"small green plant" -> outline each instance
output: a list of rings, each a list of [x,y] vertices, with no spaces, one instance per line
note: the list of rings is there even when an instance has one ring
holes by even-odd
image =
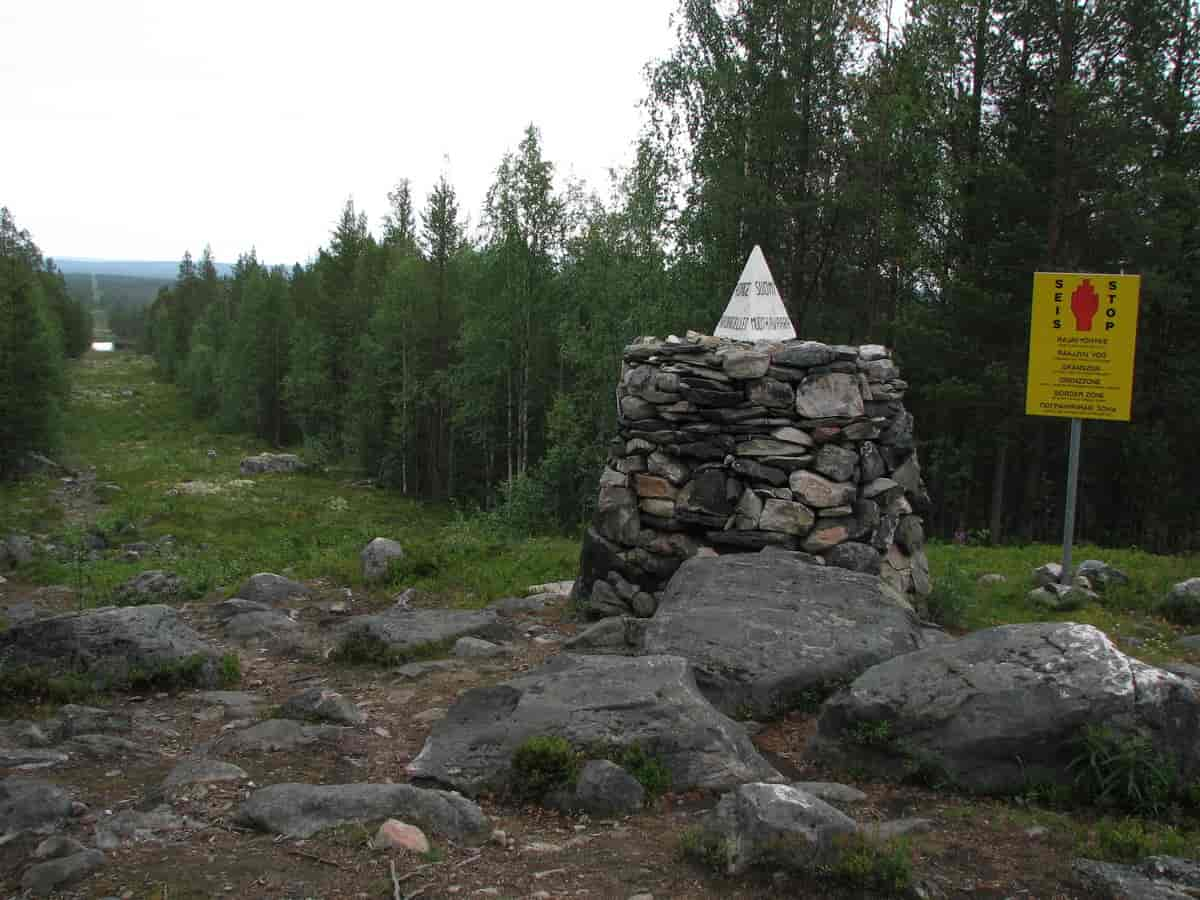
[[[876,844],[859,835],[850,835],[836,839],[834,843],[835,858],[827,867],[828,875],[834,880],[848,887],[869,892],[876,896],[901,896],[910,886],[912,879],[911,849],[905,840],[894,840]]]
[[[931,592],[924,600],[924,614],[931,621],[946,628],[957,629],[965,629],[968,624],[968,614],[974,603],[976,584],[962,568],[951,564],[945,572],[935,581]]]
[[[428,852],[422,854],[422,859],[429,864],[437,864],[446,861],[446,854],[444,850],[436,846],[431,846]]]
[[[884,748],[892,746],[896,740],[891,721],[887,720],[869,721],[858,721],[843,733],[842,738],[850,743],[865,747],[878,748]]]
[[[698,863],[715,872],[723,871],[729,860],[729,848],[725,839],[698,826],[694,826],[684,830],[680,835],[679,844],[679,855],[684,859]]]
[[[670,772],[662,758],[658,755],[647,751],[639,744],[635,742],[617,752],[611,760],[624,769],[642,785],[648,799],[653,801],[669,791],[671,784]]]
[[[1158,813],[1168,804],[1177,787],[1177,771],[1173,760],[1157,751],[1147,738],[1136,734],[1122,734],[1104,725],[1086,725],[1075,741],[1076,753],[1069,763],[1081,799],[1100,805],[1116,806],[1138,812]]]
[[[241,673],[240,660],[236,653],[226,653],[221,658],[219,665],[219,675],[222,686],[227,688],[237,686],[241,680]]]
[[[520,802],[539,802],[553,790],[572,786],[576,781],[582,762],[581,754],[564,738],[550,735],[540,735],[528,738],[515,751],[511,762],[512,775],[510,783],[510,793]]]

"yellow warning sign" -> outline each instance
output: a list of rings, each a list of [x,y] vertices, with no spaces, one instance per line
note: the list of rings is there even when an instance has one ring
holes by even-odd
[[[1140,276],[1078,273],[1036,273],[1034,279],[1026,406],[1026,415],[1129,421],[1131,405],[1140,284]]]

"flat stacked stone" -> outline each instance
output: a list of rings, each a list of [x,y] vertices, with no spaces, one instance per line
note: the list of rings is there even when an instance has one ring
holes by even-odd
[[[657,594],[683,561],[694,556],[777,548],[808,553],[813,561],[876,574],[901,594],[926,595],[930,589],[921,514],[928,502],[915,447],[912,416],[902,404],[907,387],[886,347],[830,345],[814,341],[742,343],[689,332],[686,338],[641,338],[626,348],[617,397],[619,430],[600,478],[597,512],[583,543],[578,600],[594,615],[653,615]]]

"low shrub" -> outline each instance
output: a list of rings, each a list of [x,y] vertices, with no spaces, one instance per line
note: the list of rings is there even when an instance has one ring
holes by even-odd
[[[969,613],[975,601],[976,583],[960,566],[950,565],[943,574],[934,581],[931,593],[923,601],[923,611],[926,618],[930,621],[947,628],[960,630],[968,627]]]
[[[528,738],[515,750],[511,764],[511,777],[509,789],[514,798],[520,802],[539,802],[550,792],[560,788],[567,788],[575,785],[582,762],[582,756],[566,739],[557,736],[541,735]]]
[[[684,859],[697,863],[715,872],[722,872],[728,863],[729,849],[725,839],[698,826],[694,826],[684,830],[680,835],[679,844],[679,855]]]
[[[860,835],[847,835],[834,840],[835,857],[827,867],[828,877],[852,889],[870,892],[871,896],[896,896],[904,894],[912,883],[911,851],[908,843],[899,839],[875,844]]]

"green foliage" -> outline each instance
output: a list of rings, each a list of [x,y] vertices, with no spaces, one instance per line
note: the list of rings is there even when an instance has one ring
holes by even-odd
[[[517,748],[512,757],[509,789],[513,797],[520,802],[539,802],[552,790],[573,786],[582,765],[582,755],[563,737],[547,735],[539,735],[528,738]]]
[[[681,831],[679,841],[679,853],[682,858],[695,862],[715,872],[723,871],[728,862],[729,850],[726,840],[698,826],[693,826]]]
[[[1185,832],[1174,826],[1156,823],[1137,818],[1130,817],[1119,819],[1104,818],[1096,822],[1094,828],[1087,830],[1076,849],[1078,854],[1089,858],[1121,863],[1133,863],[1152,855],[1164,855],[1184,857],[1193,857],[1200,848],[1199,834]]]
[[[900,839],[880,843],[873,842],[860,835],[835,837],[833,851],[834,859],[827,867],[828,876],[838,883],[855,890],[871,892],[871,896],[904,896],[912,881],[912,852],[908,843]]]
[[[842,734],[842,739],[849,743],[868,748],[884,748],[892,746],[896,740],[891,721],[887,720],[869,721],[863,720],[857,722]]]
[[[214,661],[202,654],[195,654],[173,662],[150,665],[132,665],[126,668],[91,671],[61,671],[35,666],[21,666],[0,670],[0,708],[26,705],[82,703],[101,695],[117,692],[177,691],[208,685],[213,674]],[[228,653],[215,662],[215,674],[222,687],[232,687],[240,682],[240,664],[236,654]]]
[[[1082,800],[1106,806],[1115,806],[1143,813],[1158,813],[1169,803],[1176,790],[1178,777],[1175,761],[1160,754],[1146,737],[1136,734],[1123,734],[1103,725],[1087,725],[1081,731],[1075,743],[1076,752],[1068,767],[1074,774],[1076,787]]]
[[[0,670],[0,710],[7,710],[15,706],[50,704],[84,703],[94,697],[97,691],[92,679],[82,674],[73,672],[57,672],[42,668],[25,666]]]
[[[237,654],[232,652],[221,655],[218,674],[222,686],[226,688],[233,688],[240,684],[242,676],[240,660]]]
[[[931,621],[946,628],[958,630],[967,628],[969,620],[969,610],[976,602],[975,597],[977,586],[972,578],[959,566],[949,565],[934,582],[931,593],[923,599],[922,603],[925,616]]]
[[[639,743],[635,742],[625,746],[613,745],[606,747],[591,747],[584,752],[587,759],[606,759],[618,765],[632,776],[642,785],[648,799],[653,801],[669,791],[671,784],[670,772],[661,756],[646,749]]]

